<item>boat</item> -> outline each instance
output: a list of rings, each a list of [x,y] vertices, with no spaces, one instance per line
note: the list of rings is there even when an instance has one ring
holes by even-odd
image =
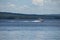
[[[40,19],[32,21],[33,22],[43,22],[45,20],[38,18]]]

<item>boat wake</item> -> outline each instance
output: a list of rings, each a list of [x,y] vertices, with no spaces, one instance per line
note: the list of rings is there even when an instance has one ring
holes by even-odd
[[[13,22],[11,23],[18,22],[43,22],[43,19],[38,19],[40,20],[8,20],[10,21],[6,20],[0,22]]]
[[[39,19],[41,20],[37,20],[27,21],[22,21],[25,22],[43,22],[43,19]]]

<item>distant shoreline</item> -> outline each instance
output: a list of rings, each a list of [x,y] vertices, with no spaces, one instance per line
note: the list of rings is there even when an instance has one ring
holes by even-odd
[[[13,13],[5,12],[0,12],[0,19],[18,19],[16,20],[21,19],[40,19],[38,18],[43,19],[60,19],[60,14],[54,15],[39,15],[29,14],[25,14],[19,13],[21,14],[17,13]]]

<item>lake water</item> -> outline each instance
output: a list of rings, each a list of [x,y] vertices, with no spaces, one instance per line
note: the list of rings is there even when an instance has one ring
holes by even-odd
[[[24,20],[0,20],[0,40],[60,40],[60,19],[46,19],[46,20],[44,20],[44,22],[32,22],[32,20],[29,20],[27,21],[26,20],[24,21]],[[26,21],[26,22],[25,21]]]

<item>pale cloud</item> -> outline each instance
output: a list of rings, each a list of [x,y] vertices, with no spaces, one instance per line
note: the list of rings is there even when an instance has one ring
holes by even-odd
[[[29,6],[27,5],[23,5],[19,7],[19,10],[23,11],[27,11],[29,8]]]
[[[9,4],[10,7],[15,7],[15,4]]]
[[[10,2],[7,3],[9,7],[15,7],[16,5]]]
[[[42,2],[45,0],[32,0],[32,4],[40,6],[43,6],[44,3]]]

